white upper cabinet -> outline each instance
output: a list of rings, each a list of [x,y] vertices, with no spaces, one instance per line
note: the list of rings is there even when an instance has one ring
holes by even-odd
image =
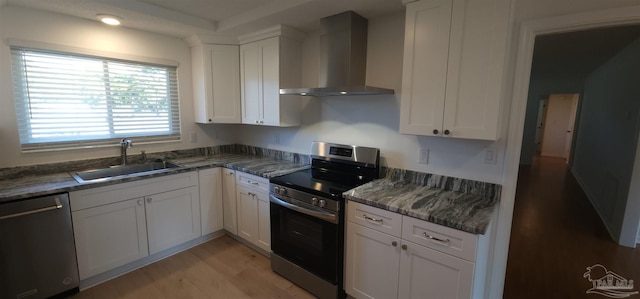
[[[400,132],[408,134],[491,140],[499,139],[500,127],[501,92],[504,86],[504,74],[511,0],[423,0],[407,4],[401,105]]]
[[[240,75],[239,46],[234,45],[200,44],[191,48],[193,76],[194,104],[195,122],[200,123],[241,123]]]
[[[257,125],[280,126],[296,126],[300,125],[301,100],[300,96],[290,95],[280,95],[279,88],[297,88],[301,86],[301,43],[294,39],[279,35],[265,38],[252,35],[249,42],[243,43],[240,47],[240,63],[242,118],[242,123]],[[280,29],[285,28],[279,25]],[[246,40],[241,37],[241,41]]]

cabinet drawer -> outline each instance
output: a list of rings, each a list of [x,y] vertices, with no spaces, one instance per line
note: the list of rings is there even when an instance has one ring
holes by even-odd
[[[347,201],[347,220],[362,225],[366,227],[398,237],[401,237],[402,221],[402,215],[393,212],[351,201]]]
[[[464,259],[473,262],[475,258],[477,243],[477,236],[472,234],[432,223],[403,215],[402,226],[402,239],[416,243],[420,245]]]
[[[237,171],[236,174],[236,184],[238,185],[256,189],[262,191],[269,192],[269,180],[258,176]]]

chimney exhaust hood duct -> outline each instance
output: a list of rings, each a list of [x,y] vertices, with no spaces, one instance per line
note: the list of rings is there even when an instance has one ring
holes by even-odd
[[[365,85],[366,74],[367,20],[353,11],[349,11],[321,19],[319,83],[320,88],[306,88],[280,89],[280,94],[287,95],[297,95],[321,97],[326,96],[369,95],[394,94],[394,90],[369,86]]]

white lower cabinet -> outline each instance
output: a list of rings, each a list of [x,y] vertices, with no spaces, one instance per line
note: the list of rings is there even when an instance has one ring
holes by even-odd
[[[223,229],[223,193],[222,168],[218,167],[198,170],[199,178],[200,211],[202,235],[205,235],[213,233]]]
[[[80,279],[83,280],[127,264],[176,245],[192,240],[200,236],[200,213],[197,172],[191,172],[71,192],[70,199]]]
[[[223,209],[224,219],[223,221],[225,230],[234,235],[238,235],[237,207],[236,190],[236,186],[235,171],[233,170],[224,168],[222,171],[222,189]]]
[[[258,219],[257,216],[257,199],[251,189],[244,187],[238,187],[236,191],[238,203],[238,236],[246,240],[254,242],[257,240]]]
[[[400,250],[398,246],[400,239],[350,222],[348,222],[347,234],[346,255],[345,291],[350,295],[357,298],[393,298],[397,297],[398,285],[398,277],[400,269]],[[396,246],[393,245],[395,241]]]
[[[236,172],[236,178],[237,220],[238,236],[246,240],[269,253],[270,251],[270,216],[268,188],[269,183],[267,179],[240,172]]]
[[[73,223],[80,279],[84,279],[139,259],[148,256],[147,233],[144,203],[142,197],[73,212]]]
[[[257,245],[261,248],[268,252],[272,251],[270,245],[271,244],[270,223],[270,206],[269,197],[268,193],[260,192],[256,192],[256,197],[258,201],[258,226]]]
[[[470,262],[409,242],[403,241],[401,246],[406,246],[406,249],[402,249],[400,261],[400,272],[399,279],[398,298],[471,298],[474,264]]]
[[[201,235],[200,209],[198,191],[198,186],[194,186],[186,188],[152,195],[145,198],[149,247],[150,254],[154,254],[163,250],[194,239]]]
[[[347,223],[345,265],[345,291],[351,296],[357,298],[378,298],[382,299],[401,298],[441,299],[454,298],[471,298],[474,275],[474,265],[476,236],[465,232],[459,231],[358,203],[347,202]],[[419,237],[430,244],[425,246],[407,240]],[[466,260],[458,256],[473,256],[472,260]],[[469,255],[467,251],[474,251]],[[463,243],[465,246],[456,246]],[[454,252],[455,256],[449,252]]]

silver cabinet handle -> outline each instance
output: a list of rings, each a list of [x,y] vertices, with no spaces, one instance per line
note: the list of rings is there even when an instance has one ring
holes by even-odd
[[[0,220],[8,219],[17,217],[24,216],[37,213],[44,212],[52,210],[60,209],[62,208],[62,204],[60,202],[59,197],[55,197],[54,199],[55,203],[53,206],[46,207],[28,211],[2,216],[1,215]]]
[[[377,219],[370,217],[365,214],[363,214],[363,218],[366,220],[374,222],[383,223],[383,219]]]
[[[402,250],[407,250],[408,248],[406,244],[404,244],[401,246]]]
[[[398,244],[397,241],[394,241],[391,243],[393,247],[397,247]]]
[[[152,198],[148,197],[150,198],[145,199],[147,200],[147,203],[151,203],[152,202]]]
[[[426,233],[427,232],[423,232],[423,235],[427,238],[433,241],[440,242],[438,243],[443,243],[443,245],[449,245],[450,241],[450,239],[443,240],[443,239],[438,238]]]
[[[143,205],[143,200],[138,200],[137,203],[139,206]]]

